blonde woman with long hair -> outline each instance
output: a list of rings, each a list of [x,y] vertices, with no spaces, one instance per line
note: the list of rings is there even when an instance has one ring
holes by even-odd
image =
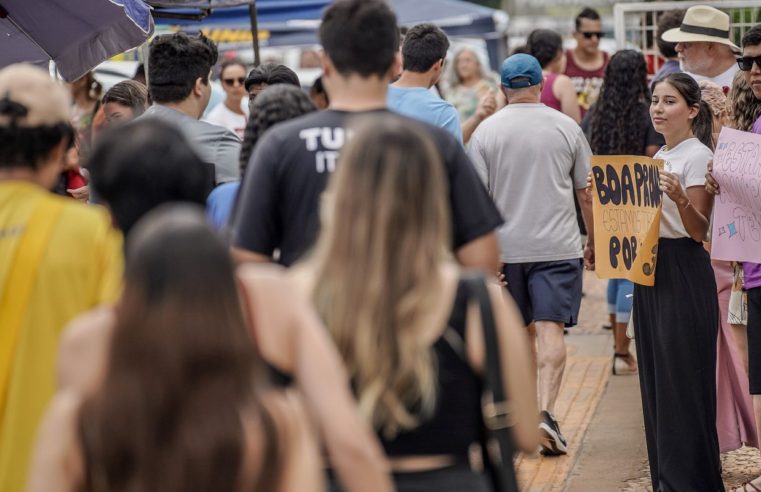
[[[419,125],[390,115],[358,126],[327,191],[322,210],[323,227],[314,255],[292,273],[307,290],[342,355],[351,378],[362,416],[373,425],[390,460],[399,492],[426,490],[469,492],[490,490],[483,475],[473,471],[469,463],[469,450],[480,438],[483,423],[481,414],[482,380],[485,362],[483,335],[478,308],[469,301],[462,274],[451,253],[450,220],[446,170],[434,145]],[[528,343],[520,329],[523,325],[512,302],[503,300],[500,287],[491,284],[491,300],[498,332],[507,393],[515,404],[513,435],[518,449],[533,452],[538,447],[536,394],[530,370]]]

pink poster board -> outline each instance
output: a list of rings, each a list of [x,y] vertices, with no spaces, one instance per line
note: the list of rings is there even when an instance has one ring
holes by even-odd
[[[711,238],[711,258],[719,260],[761,262],[761,135],[725,128],[721,132],[714,157],[712,175],[719,185],[720,194],[715,197],[712,233]]]

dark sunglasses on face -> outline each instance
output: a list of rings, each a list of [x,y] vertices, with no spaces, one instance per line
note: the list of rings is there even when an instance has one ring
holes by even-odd
[[[738,62],[739,68],[743,71],[751,71],[754,63],[761,69],[761,56],[757,56],[755,57],[742,57],[737,59],[737,64]]]
[[[240,85],[244,85],[245,77],[238,77],[237,79],[235,78],[227,78],[223,79],[223,82],[227,85],[232,86],[237,81]]]
[[[583,32],[579,31],[579,33],[583,35],[586,39],[592,39],[592,37],[598,37],[596,38],[601,39],[605,36],[605,32]]]

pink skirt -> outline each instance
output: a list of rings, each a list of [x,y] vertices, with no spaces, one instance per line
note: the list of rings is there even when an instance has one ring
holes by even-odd
[[[749,393],[748,379],[736,346],[732,327],[728,322],[728,309],[733,277],[733,269],[728,261],[712,261],[717,286],[720,314],[720,328],[718,333],[717,350],[717,429],[721,453],[740,448],[744,443],[748,446],[759,448],[756,430],[752,398]]]

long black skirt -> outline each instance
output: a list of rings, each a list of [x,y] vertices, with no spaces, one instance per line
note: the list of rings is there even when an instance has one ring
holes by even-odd
[[[717,291],[709,256],[701,244],[689,238],[671,239],[660,238],[654,287],[635,285],[634,300],[634,323],[648,454],[654,492],[724,492],[720,469],[720,452],[716,427],[716,365],[719,318]]]

